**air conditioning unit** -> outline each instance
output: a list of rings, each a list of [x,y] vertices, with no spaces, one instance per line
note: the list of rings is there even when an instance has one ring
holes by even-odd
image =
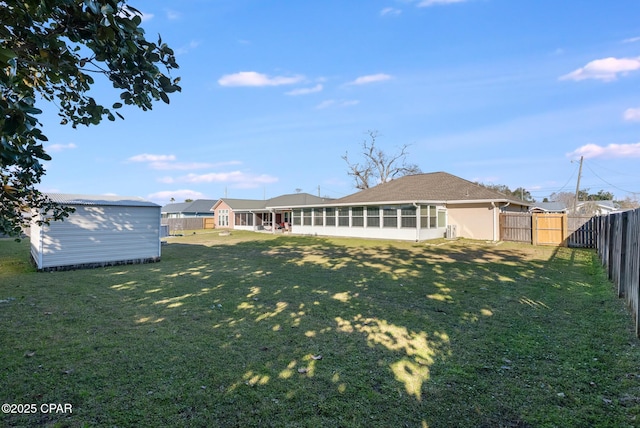
[[[456,239],[457,237],[457,232],[456,225],[447,225],[445,233],[445,238],[448,239]]]

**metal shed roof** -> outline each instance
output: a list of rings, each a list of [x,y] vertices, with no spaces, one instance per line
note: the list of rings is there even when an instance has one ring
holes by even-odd
[[[124,206],[147,207],[160,207],[159,205],[139,197],[110,195],[95,195],[73,194],[49,193],[44,194],[54,202],[63,205],[76,205],[97,206],[101,205],[105,206]]]

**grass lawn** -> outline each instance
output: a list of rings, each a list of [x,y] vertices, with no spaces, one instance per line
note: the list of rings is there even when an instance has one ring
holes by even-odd
[[[28,242],[0,241],[0,402],[38,406],[34,414],[0,414],[0,426],[74,426],[329,427],[623,427],[640,425],[640,343],[632,331],[632,318],[608,281],[593,251],[466,241],[419,243],[284,236],[236,232],[224,237],[215,232],[168,239],[160,263],[38,274],[28,262]],[[43,403],[70,404],[73,412],[59,413],[40,410]]]

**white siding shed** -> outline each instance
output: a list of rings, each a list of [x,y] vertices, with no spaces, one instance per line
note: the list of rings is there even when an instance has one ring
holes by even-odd
[[[161,215],[161,206],[136,197],[105,196],[60,194],[47,194],[56,203],[75,208],[75,212],[63,221],[53,221],[48,225],[38,226],[36,220],[47,213],[35,213],[32,220],[30,237],[31,255],[38,269],[42,271],[71,269],[124,264],[155,262],[160,261],[161,251],[160,229]]]

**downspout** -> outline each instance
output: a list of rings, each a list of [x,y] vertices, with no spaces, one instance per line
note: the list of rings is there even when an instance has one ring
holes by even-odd
[[[496,222],[497,224],[496,218],[496,214],[497,214],[495,210],[497,207],[495,203],[495,202],[492,201],[491,204],[494,211],[493,214],[493,241],[495,242],[497,241],[496,236]]]
[[[494,212],[493,217],[493,235],[494,239],[493,239],[496,243],[499,239],[499,232],[497,229],[497,224],[496,226],[497,221],[496,219],[499,214],[499,212]],[[495,205],[495,202],[492,201],[491,204],[493,208],[493,209],[498,208],[504,208],[508,207],[511,203],[512,202],[507,202],[504,206],[500,207]]]
[[[415,202],[413,202],[414,207],[416,207],[416,232],[416,237],[415,241],[418,242],[419,242],[419,233],[421,226],[419,223],[420,223],[420,209],[419,205]]]

